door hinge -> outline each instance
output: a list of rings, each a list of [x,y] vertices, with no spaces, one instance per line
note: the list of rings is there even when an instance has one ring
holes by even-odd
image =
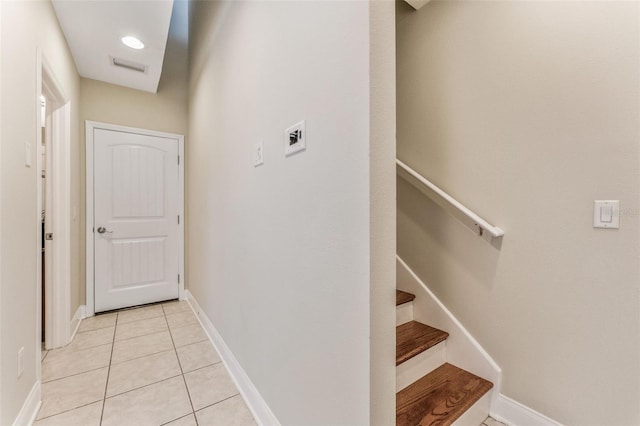
[[[177,218],[177,223],[180,224],[180,215],[178,215]]]
[[[179,273],[178,276],[178,284],[180,284],[180,278],[181,278]]]
[[[180,155],[178,155],[178,165],[180,165]]]

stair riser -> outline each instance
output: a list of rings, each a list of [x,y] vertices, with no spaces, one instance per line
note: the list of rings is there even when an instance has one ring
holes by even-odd
[[[443,341],[427,350],[395,367],[396,369],[396,392],[400,391],[435,369],[439,367],[446,362],[446,342]]]
[[[482,425],[485,419],[489,416],[491,397],[493,390],[492,389],[472,405],[463,415],[453,422],[452,426],[475,426]]]
[[[396,326],[409,322],[413,320],[413,302],[408,302],[410,303],[405,303],[396,307]]]

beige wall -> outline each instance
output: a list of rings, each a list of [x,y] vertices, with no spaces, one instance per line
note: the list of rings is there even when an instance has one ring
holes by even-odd
[[[388,173],[393,167],[393,137],[369,142],[375,129],[370,120],[370,26],[369,2],[310,2],[193,2],[191,33],[188,178],[189,186],[189,288],[271,409],[282,424],[368,424],[372,415],[393,421],[393,413],[375,413],[371,406],[370,383],[393,383],[393,367],[380,369],[390,378],[371,378],[370,366],[382,359],[393,365],[393,357],[370,358],[370,345],[386,344],[391,349],[394,341],[384,329],[370,341],[371,312],[387,300],[385,315],[393,328],[393,212],[371,220],[370,207],[378,205],[393,211],[393,177],[378,180],[377,173]],[[307,127],[307,151],[284,158],[284,128],[304,119]],[[371,280],[371,244],[384,246],[387,268],[388,282]],[[392,80],[381,79],[382,98],[389,98],[390,106],[379,117],[394,117]],[[263,140],[265,165],[253,167],[254,145]],[[371,200],[370,184],[380,181],[383,188],[379,200]],[[392,60],[393,47],[378,53],[384,61]],[[369,164],[369,154],[376,146],[379,163]],[[391,16],[393,10],[384,7],[382,15]],[[387,31],[394,24],[383,17]],[[393,399],[383,403],[393,410]],[[376,300],[374,308],[370,300],[373,292]],[[385,259],[376,266],[384,269]],[[387,78],[394,72],[387,67]]]
[[[474,236],[401,179],[398,183],[398,252],[481,343],[504,370],[502,393],[565,424],[640,424],[638,405],[640,399],[639,242],[639,105],[640,89],[639,2],[591,2],[433,1],[416,13],[401,3],[398,12],[398,157],[507,232],[499,249]],[[592,229],[593,199],[620,199],[623,212],[620,230]]]
[[[40,214],[36,211],[36,183],[39,175],[36,165],[36,137],[38,129],[36,114],[39,97],[36,87],[36,49],[40,48],[69,100],[71,109],[71,130],[72,174],[77,177],[80,126],[78,116],[79,94],[79,79],[71,56],[49,1],[30,1],[26,2],[2,2],[1,40],[2,72],[1,151],[1,242],[2,250],[0,284],[1,302],[0,339],[2,346],[0,373],[1,381],[0,424],[11,424],[15,418],[36,381],[36,367],[39,363],[36,341],[37,271],[39,235],[37,223]],[[21,346],[25,348],[23,375],[18,379],[16,368],[17,353]],[[32,144],[32,168],[25,167],[25,142]],[[72,241],[77,241],[80,226],[78,221],[71,223]],[[79,186],[72,185],[72,203],[79,199]],[[74,272],[80,266],[74,257],[71,267]]]
[[[160,86],[157,94],[141,91],[81,77],[81,102],[82,126],[85,120],[97,121],[126,126],[180,134],[186,134],[187,123],[186,76],[184,76],[184,86],[167,88]]]

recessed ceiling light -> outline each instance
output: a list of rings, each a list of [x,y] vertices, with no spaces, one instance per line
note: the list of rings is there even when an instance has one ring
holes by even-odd
[[[126,37],[122,37],[121,41],[127,46],[134,49],[143,49],[144,47],[144,43],[137,38],[132,36],[124,36]]]

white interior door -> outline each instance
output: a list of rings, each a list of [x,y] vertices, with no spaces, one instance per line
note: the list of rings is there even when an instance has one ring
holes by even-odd
[[[94,311],[98,312],[178,298],[179,294],[179,192],[178,140],[174,139],[112,130],[94,129]]]

